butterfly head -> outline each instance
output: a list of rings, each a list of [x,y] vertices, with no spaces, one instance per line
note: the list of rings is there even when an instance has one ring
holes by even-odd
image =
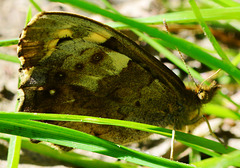
[[[203,88],[200,84],[196,90],[197,95],[200,100],[202,104],[205,104],[211,101],[213,97],[216,93],[216,92],[220,87],[214,80],[208,88]]]

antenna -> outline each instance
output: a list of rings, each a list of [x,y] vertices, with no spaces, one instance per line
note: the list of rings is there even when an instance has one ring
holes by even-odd
[[[188,73],[190,78],[194,83],[197,88],[198,88],[198,86],[190,72],[190,71],[187,64],[186,63],[184,59],[182,54],[176,46],[176,49],[178,52],[180,56],[180,57],[184,64]],[[168,24],[167,26],[166,19],[163,19],[163,23],[166,29],[166,31],[169,35],[170,34],[169,31]]]
[[[199,94],[199,90],[201,90],[203,83],[207,81],[207,80],[211,78],[218,73],[221,69],[219,69],[213,74],[204,80],[198,85],[191,74],[189,69],[188,66],[183,58],[183,55],[182,54],[176,46],[176,49],[178,52],[180,56],[180,57],[184,64],[191,80],[193,81],[195,85],[197,90],[197,94]],[[175,130],[176,132],[175,127],[175,125],[173,125],[172,135],[171,142],[170,159],[171,160],[173,160],[174,150]],[[212,130],[208,120],[207,119],[203,114],[201,118],[205,118],[204,119],[206,122],[209,129],[209,131],[212,135],[214,137],[222,144],[224,144],[219,137],[216,136]],[[166,19],[163,19],[163,23],[165,27],[167,33],[170,34],[169,31],[168,24],[167,26]],[[200,119],[199,117],[198,120]]]
[[[200,88],[201,88],[204,82],[205,82],[209,79],[216,75],[217,73],[221,71],[221,69],[219,69],[211,75],[200,83],[198,86]]]

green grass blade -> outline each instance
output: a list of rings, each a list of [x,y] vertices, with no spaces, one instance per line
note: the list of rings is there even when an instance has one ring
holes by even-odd
[[[8,61],[11,62],[20,64],[20,63],[19,59],[15,56],[4,54],[0,53],[0,60]]]
[[[233,65],[237,66],[240,62],[240,52],[232,61]]]
[[[67,121],[82,122],[100,124],[119,126],[128,127],[126,128],[131,128],[143,131],[160,134],[169,137],[171,137],[171,130],[162,128],[156,126],[145,124],[128,121],[111,119],[101,118],[88,116],[74,115],[53,114],[35,113],[28,113],[20,112],[16,113],[10,112],[0,112],[0,119],[3,120],[9,119],[18,120],[34,119],[35,120],[50,120]],[[212,156],[218,156],[217,152],[218,153],[228,153],[235,150],[234,148],[228,147],[228,149],[224,148],[222,144],[203,138],[188,134],[176,131],[176,139],[181,142],[196,149],[209,154]],[[214,152],[212,153],[211,151],[215,151],[215,154]]]
[[[11,136],[9,145],[8,154],[7,161],[8,159],[8,168],[17,168],[19,163],[20,154],[21,144],[21,137],[17,136]]]
[[[188,162],[192,163],[196,162],[201,161],[201,153],[199,151],[192,149],[192,150],[189,155],[190,155],[189,158],[190,161]]]
[[[1,40],[0,43],[0,47],[8,46],[18,44],[18,39],[10,39],[8,40]]]
[[[50,157],[55,159],[60,160],[75,166],[83,168],[95,167],[102,168],[137,168],[137,165],[135,165],[127,163],[116,162],[114,163],[105,162],[100,160],[94,159],[92,159],[88,157],[74,153],[75,152],[62,152],[45,145],[40,143],[41,144],[35,144],[28,141],[30,140],[25,138],[25,141],[23,141],[22,146],[22,148],[39,153],[45,156]]]
[[[231,166],[233,166],[240,167],[240,152],[239,150],[228,154],[229,155],[222,155],[221,157],[217,157],[206,159],[202,161],[194,163],[191,164],[198,166],[196,167],[200,168],[227,168]]]
[[[240,120],[240,114],[229,109],[225,108],[222,106],[214,104],[209,104],[204,107],[204,112],[208,114],[214,115],[218,117],[225,118],[230,118],[236,120]]]
[[[191,5],[195,15],[198,20],[199,24],[201,25],[202,29],[205,33],[215,49],[219,55],[222,59],[223,60],[229,64],[231,64],[230,60],[228,58],[221,48],[217,41],[211,32],[204,20],[200,11],[200,10],[197,5],[195,1],[193,0],[189,0],[190,5]]]
[[[32,11],[30,6],[27,13],[26,21],[25,22],[25,26],[27,26],[27,25],[31,19],[32,17]]]
[[[125,147],[120,145],[115,144],[93,136],[91,135],[74,130],[66,128],[39,122],[34,121],[22,120],[10,120],[4,119],[6,120],[0,120],[1,126],[0,131],[4,133],[14,134],[31,138],[38,140],[50,142],[56,144],[77,148],[94,152],[114,157],[131,162],[146,166],[159,168],[166,167],[183,167],[181,168],[194,167],[189,165],[177,162],[171,161],[170,160],[157,157],[145,154]]]
[[[240,109],[240,105],[239,104],[235,102],[230,98],[226,95],[221,92],[218,92],[219,94],[233,104],[239,109]]]
[[[33,0],[29,0],[32,5],[34,6],[37,11],[41,12],[42,10],[38,4]]]
[[[159,15],[156,15],[148,17],[142,18],[137,18],[133,20],[146,24],[151,25],[163,24],[163,19],[166,19],[167,23],[190,23],[197,22],[196,18],[194,15],[193,11],[178,11],[180,12],[167,13]],[[240,7],[228,7],[224,8],[220,8],[222,9],[220,11],[219,8],[203,9],[200,10],[205,21],[227,20],[231,19],[235,19],[239,20],[240,18]],[[127,28],[129,28],[129,26],[125,24],[118,22],[112,22],[107,24],[110,26],[118,29]]]
[[[4,54],[0,53],[0,60],[8,61],[11,62],[20,64],[20,62],[18,58],[16,56]]]
[[[228,1],[224,0],[211,0],[218,4],[225,7],[229,7],[240,6],[240,4],[239,3],[232,0],[226,0]]]
[[[30,151],[38,153],[45,156],[59,160],[72,165],[75,166],[85,168],[93,167],[104,168],[108,167],[109,168],[137,168],[137,165],[135,165],[127,163],[116,162],[114,163],[105,162],[100,160],[94,159],[89,158],[89,157],[72,152],[64,152],[57,150],[53,148],[48,145],[41,143],[36,144],[30,142],[29,138],[22,138],[22,140],[21,147]],[[11,137],[11,135],[5,134],[1,134],[0,132],[0,139],[9,140]]]

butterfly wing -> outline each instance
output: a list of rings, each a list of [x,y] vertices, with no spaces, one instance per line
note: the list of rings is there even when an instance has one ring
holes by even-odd
[[[62,12],[43,12],[36,16],[28,25],[25,29],[29,29],[22,34],[20,43],[19,56],[21,60],[23,54],[24,56],[23,68],[27,68],[35,65],[41,60],[45,59],[51,55],[51,54],[61,42],[68,39],[69,40],[77,38],[81,38],[85,41],[93,42],[125,55],[126,55],[141,66],[152,74],[156,78],[170,88],[176,93],[184,92],[185,88],[184,84],[179,77],[178,77],[169,69],[162,63],[154,57],[145,51],[134,42],[119,32],[110,27],[85,17],[79,15],[68,13]],[[29,36],[25,33],[32,34]],[[39,41],[40,37],[43,40]],[[42,52],[38,53],[40,49]],[[34,33],[37,31],[39,33]]]
[[[161,126],[176,125],[176,120],[173,118],[182,106],[177,102],[181,99],[180,95],[185,92],[185,86],[179,78],[161,62],[146,52],[128,38],[110,27],[97,22],[82,16],[68,13],[58,12],[42,12],[32,19],[20,36],[18,51],[18,55],[21,62],[20,75],[21,81],[20,90],[24,91],[20,99],[19,111],[36,112],[55,112],[69,114],[77,114],[93,116],[129,120]],[[53,122],[53,123],[80,130],[114,142],[122,144],[139,140],[150,134],[134,130],[115,127],[82,123],[60,122]],[[180,118],[178,113],[177,116],[178,123],[183,123],[185,112]],[[176,126],[181,128],[181,124]]]

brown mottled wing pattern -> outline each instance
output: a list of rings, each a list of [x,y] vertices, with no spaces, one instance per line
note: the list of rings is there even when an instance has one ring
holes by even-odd
[[[200,108],[200,101],[196,94],[192,90],[187,90],[182,82],[175,74],[159,61],[150,55],[125,36],[111,28],[107,26],[82,16],[68,13],[58,12],[42,12],[33,18],[21,34],[19,43],[18,54],[21,63],[20,74],[21,82],[20,89],[23,93],[20,99],[19,111],[34,112],[42,112],[84,115],[109,118],[133,121],[165,127],[174,125],[177,129],[181,129],[184,125],[188,124],[191,119],[197,115],[196,109]],[[138,141],[147,137],[149,133],[139,131],[125,128],[93,124],[66,122],[56,122],[51,123],[75,129],[86,132],[107,140],[122,144]]]
[[[23,43],[21,47],[25,49],[19,51],[19,55],[28,55],[28,57],[25,57],[26,61],[23,67],[34,66],[38,61],[47,56],[49,56],[54,49],[54,47],[60,41],[64,39],[68,39],[81,38],[86,41],[90,41],[106,47],[110,49],[128,56],[135,62],[137,63],[147,70],[151,72],[154,77],[159,79],[160,81],[164,83],[176,92],[179,92],[180,90],[184,91],[185,87],[181,80],[170,70],[158,60],[148,53],[146,52],[135,43],[121,33],[108,26],[95,21],[85,17],[79,15],[68,13],[69,14],[58,12],[45,12],[40,14],[28,24],[28,26],[24,29],[28,29],[28,34],[31,34],[31,37],[25,36],[25,34],[22,34],[22,38],[27,41],[29,37],[32,40],[27,43]],[[30,25],[34,22],[34,28]],[[39,51],[43,51],[40,54]],[[43,39],[42,36],[45,35]],[[40,42],[39,39],[42,39]]]

